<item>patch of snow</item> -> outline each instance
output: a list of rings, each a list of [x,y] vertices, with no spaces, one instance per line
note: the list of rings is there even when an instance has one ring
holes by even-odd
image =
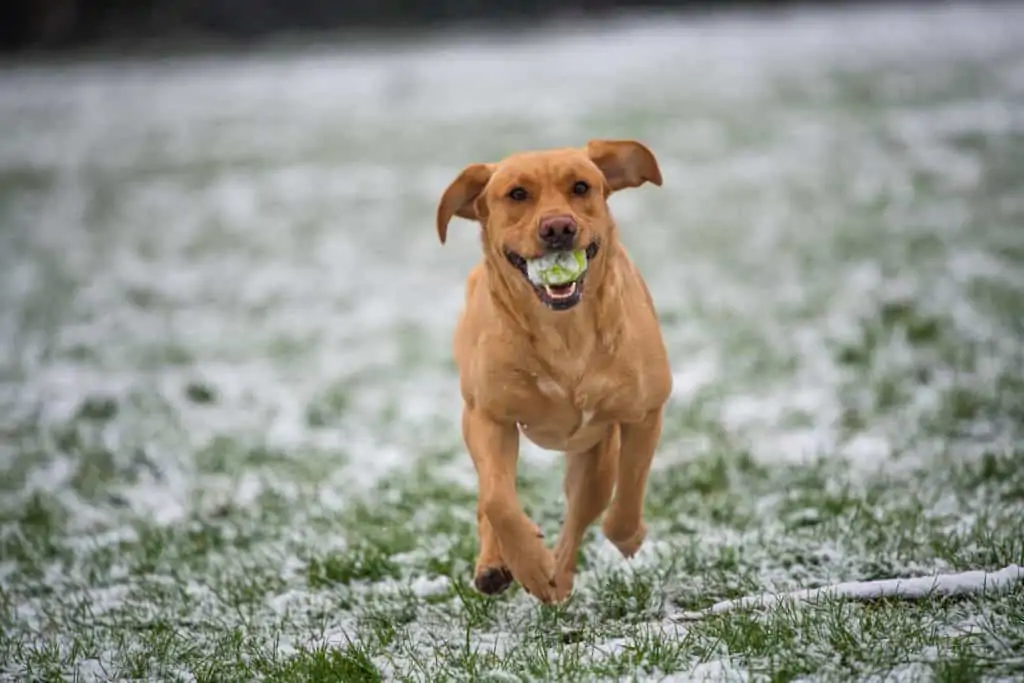
[[[892,445],[889,439],[882,435],[865,432],[856,435],[853,439],[842,446],[840,450],[841,455],[860,469],[869,471],[877,469],[881,465],[888,461],[892,454]]]
[[[745,683],[750,680],[750,675],[747,671],[740,668],[734,663],[723,659],[716,659],[699,663],[688,672],[680,674],[672,674],[656,679],[665,683],[709,683],[713,681],[717,683]]]
[[[109,661],[105,662],[102,659],[96,658],[78,660],[75,664],[75,680],[80,681],[103,681],[110,680]]]
[[[672,399],[680,401],[691,399],[704,388],[712,384],[719,374],[718,362],[710,355],[703,355],[693,358],[684,358],[675,363],[676,369],[673,373]]]
[[[692,612],[683,612],[673,617],[678,621],[698,620],[707,616],[737,609],[772,607],[784,602],[811,603],[830,598],[863,601],[891,598],[912,600],[941,596],[945,597],[969,594],[988,594],[1006,591],[1019,581],[1024,581],[1024,567],[1014,564],[994,572],[978,570],[957,573],[905,579],[888,579],[860,582],[846,582],[815,589],[804,589],[781,594],[767,593],[719,602],[703,610]]]
[[[443,593],[450,587],[451,581],[448,577],[444,576],[428,577],[418,576],[411,581],[410,588],[417,597],[426,597]]]

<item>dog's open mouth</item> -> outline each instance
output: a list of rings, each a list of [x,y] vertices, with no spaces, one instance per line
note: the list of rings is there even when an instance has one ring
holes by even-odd
[[[566,284],[552,285],[541,285],[545,294],[550,300],[557,301],[570,298],[581,292],[579,285],[582,281],[582,275],[580,279]]]
[[[506,256],[511,264],[519,270],[530,284],[543,304],[554,310],[568,310],[577,304],[582,298],[588,265],[597,253],[599,247],[595,240],[584,250],[561,252],[548,252],[540,257],[529,260],[512,251],[506,251]]]

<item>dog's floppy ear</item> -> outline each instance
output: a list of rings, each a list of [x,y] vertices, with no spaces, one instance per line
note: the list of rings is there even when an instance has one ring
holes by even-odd
[[[646,181],[658,186],[662,186],[662,176],[655,156],[645,145],[633,140],[598,140],[589,140],[586,146],[587,154],[603,173],[611,191],[641,186]]]
[[[479,220],[480,216],[476,207],[476,201],[480,195],[493,173],[494,164],[478,164],[468,165],[446,189],[440,200],[437,210],[437,230],[440,241],[443,245],[446,240],[448,225],[453,215],[472,220]]]

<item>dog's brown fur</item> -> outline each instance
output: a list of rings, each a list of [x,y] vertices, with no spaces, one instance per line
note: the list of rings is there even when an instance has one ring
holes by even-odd
[[[585,531],[607,507],[601,530],[626,558],[634,556],[646,536],[643,509],[648,472],[661,433],[662,411],[672,389],[670,366],[650,292],[621,244],[606,199],[614,191],[663,182],[656,159],[647,147],[635,141],[592,140],[583,149],[560,149],[517,153],[497,163],[468,165],[444,192],[437,210],[437,231],[443,244],[453,215],[480,222],[484,258],[467,277],[464,307],[455,330],[454,349],[463,400],[462,430],[479,478],[477,517],[479,544],[475,584],[484,593],[499,593],[514,579],[543,603],[563,601],[572,591],[576,554]],[[578,226],[576,248],[584,248],[596,239],[600,247],[589,263],[579,303],[567,310],[552,310],[543,304],[523,274],[506,258],[509,250],[530,259],[545,251],[537,232],[541,218],[557,214],[573,216]],[[546,547],[537,526],[526,516],[516,493],[516,472],[520,432],[541,448],[564,451],[567,459],[564,489],[567,499],[564,522],[554,553]],[[508,192],[517,185],[528,192],[527,200],[513,201]],[[572,188],[582,179],[591,189],[580,197]]]

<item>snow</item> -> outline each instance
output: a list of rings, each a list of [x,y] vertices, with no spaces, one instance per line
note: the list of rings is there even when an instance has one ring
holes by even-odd
[[[750,680],[750,675],[746,672],[727,660],[715,659],[697,664],[693,669],[685,674],[673,674],[659,678],[658,680],[667,683],[697,683],[713,681],[717,683],[742,683]]]
[[[712,615],[739,609],[776,606],[782,602],[814,603],[823,599],[839,599],[859,601],[866,601],[890,598],[909,600],[977,594],[984,595],[1008,591],[1018,582],[1024,581],[1024,569],[1019,565],[1013,564],[994,572],[976,570],[923,577],[844,582],[820,588],[799,590],[785,593],[764,593],[720,602],[700,611],[686,611],[673,616],[677,621],[693,621]]]

